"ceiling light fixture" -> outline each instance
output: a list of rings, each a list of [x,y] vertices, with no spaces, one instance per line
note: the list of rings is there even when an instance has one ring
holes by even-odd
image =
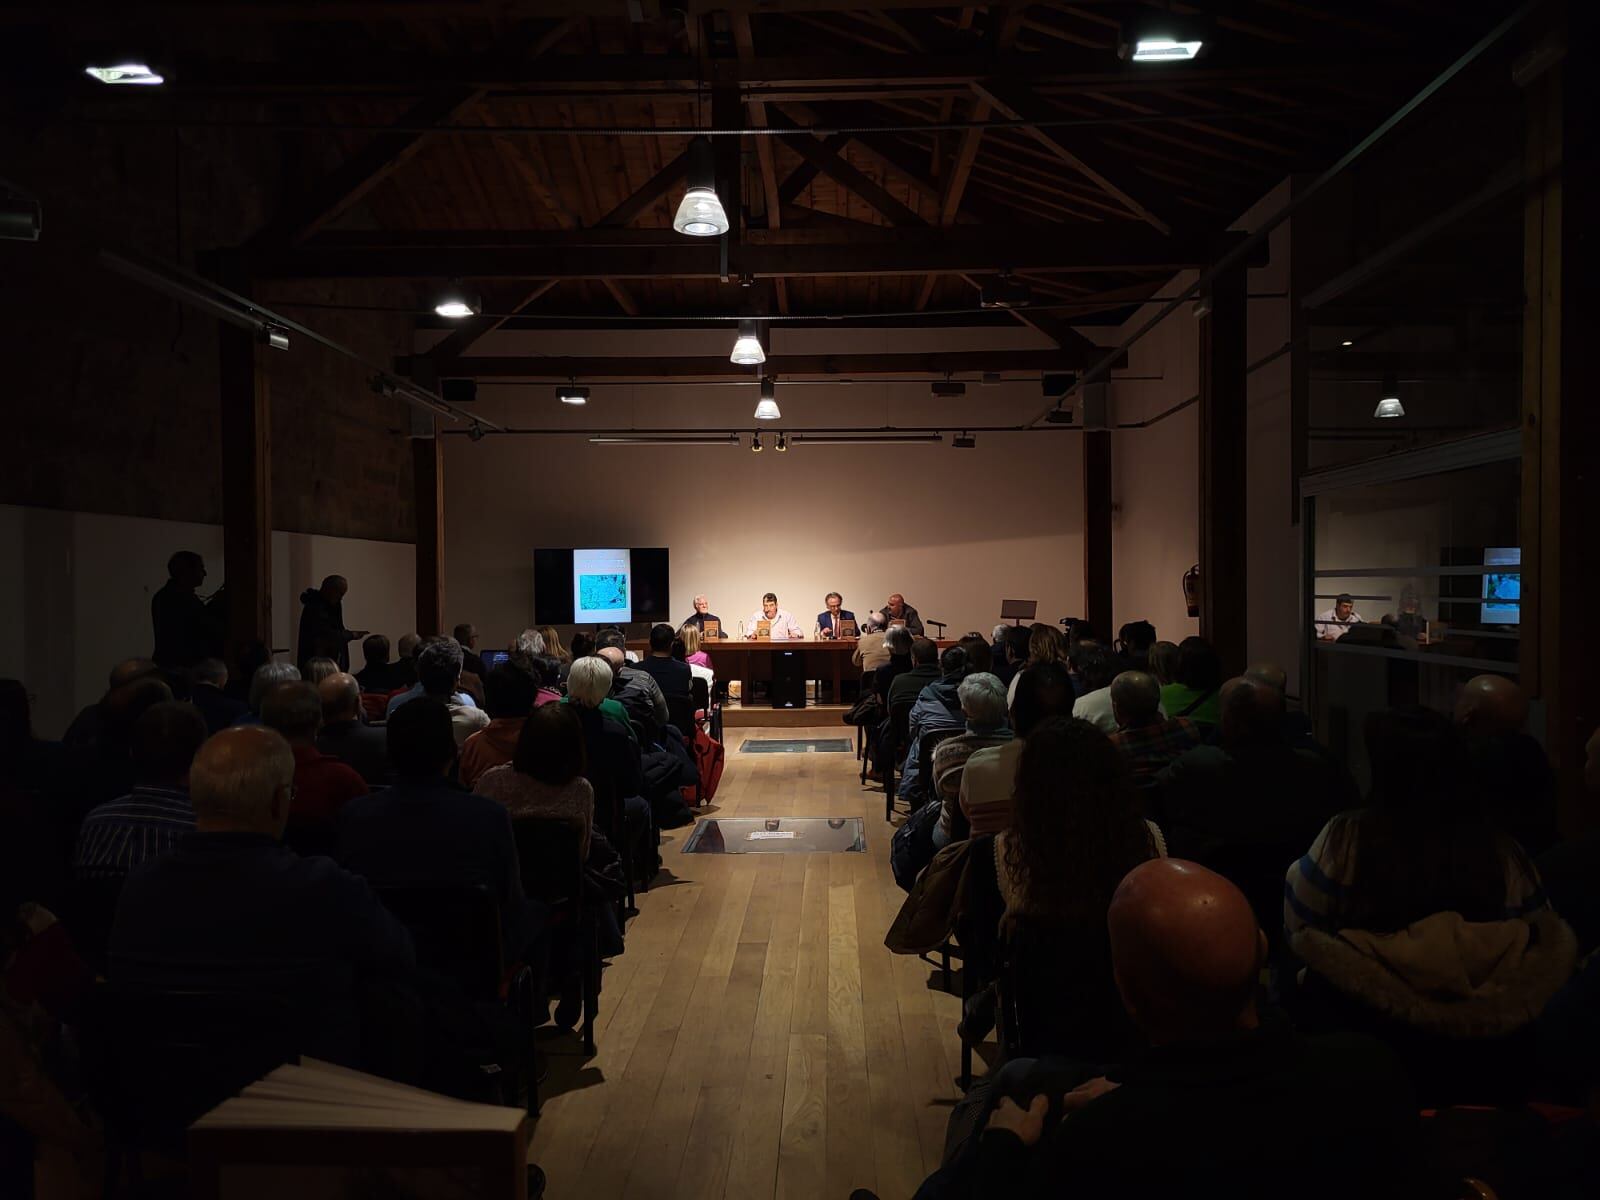
[[[755,453],[760,453],[763,449],[760,432],[755,432],[752,436],[751,451]]]
[[[1354,346],[1353,340],[1346,339],[1341,341],[1341,346],[1346,348]]]
[[[776,450],[781,453],[787,451],[787,442],[784,433],[780,431],[777,435]]]
[[[461,319],[480,314],[482,306],[481,298],[463,287],[458,281],[453,281],[440,292],[436,299],[434,310],[439,316],[454,319]]]
[[[1155,36],[1140,38],[1135,42],[1131,57],[1136,62],[1160,62],[1193,60],[1205,44],[1200,40],[1178,40],[1171,37]]]
[[[1117,49],[1119,57],[1137,62],[1159,63],[1191,61],[1200,53],[1212,29],[1212,23],[1203,17],[1187,16],[1166,12],[1137,18],[1123,27]]]
[[[0,180],[0,239],[10,240],[35,241],[39,239],[42,223],[41,207],[38,201],[28,196],[10,193],[4,183]]]
[[[963,448],[968,449],[975,448],[976,442],[975,437],[965,432],[963,432],[953,437],[952,442],[953,448]]]
[[[736,364],[750,366],[763,364],[767,357],[763,344],[761,323],[753,319],[740,319],[738,326],[738,333],[734,347],[730,355],[730,361]]]
[[[688,186],[675,215],[673,227],[679,233],[696,237],[712,237],[727,233],[729,226],[728,217],[717,194],[712,147],[709,138],[703,136],[692,139],[688,149]]]
[[[287,351],[289,347],[288,331],[280,326],[269,324],[262,324],[257,331],[257,338],[258,342],[276,350]]]
[[[1379,419],[1391,419],[1405,417],[1405,410],[1399,396],[1398,381],[1393,372],[1384,375],[1380,398],[1373,415]]]
[[[590,390],[587,386],[577,385],[574,381],[570,381],[566,384],[557,387],[557,395],[560,402],[567,405],[580,406],[587,404],[590,394]]]
[[[760,398],[754,413],[755,418],[761,420],[775,420],[780,419],[781,413],[775,398],[775,379],[770,376],[763,376],[760,383]]]
[[[89,66],[85,68],[86,74],[102,83],[110,85],[160,85],[165,81],[163,76],[153,71],[146,65],[138,63],[127,63],[121,65],[106,67]]]

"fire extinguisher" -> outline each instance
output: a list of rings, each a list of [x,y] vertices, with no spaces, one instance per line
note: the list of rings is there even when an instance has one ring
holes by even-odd
[[[1200,614],[1200,564],[1195,564],[1184,575],[1182,579],[1182,588],[1188,617],[1197,618]]]

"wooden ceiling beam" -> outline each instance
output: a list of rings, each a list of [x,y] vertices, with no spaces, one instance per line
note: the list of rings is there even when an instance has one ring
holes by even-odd
[[[821,172],[818,160],[807,158],[780,183],[778,191],[780,206],[791,204],[806,190]],[[851,140],[848,134],[833,134],[821,140],[819,147],[829,153],[835,154]]]
[[[847,161],[836,151],[828,151],[822,142],[808,132],[783,135],[783,142],[810,163],[864,201],[895,226],[913,226],[926,224],[919,215],[897,199],[879,184]],[[771,126],[778,128],[799,128],[782,110],[774,108],[769,115]]]
[[[769,355],[761,373],[782,376],[858,376],[911,374],[937,376],[995,371],[1019,372],[1081,370],[1102,352],[1092,346],[1089,351],[1061,350],[1020,351],[1012,349],[942,353],[899,353],[844,355]],[[750,368],[730,363],[725,356],[558,357],[533,355],[525,356],[471,356],[438,362],[444,377],[523,378],[532,380],[662,378],[751,378]]]

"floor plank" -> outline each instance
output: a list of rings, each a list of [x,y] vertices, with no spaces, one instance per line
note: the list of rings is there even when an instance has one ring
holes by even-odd
[[[882,820],[882,793],[859,785],[857,760],[847,754],[739,754],[745,737],[839,737],[840,726],[727,730],[727,766],[711,816],[862,816],[868,836],[865,854],[681,855],[686,829],[669,833],[662,852],[671,882],[640,895],[624,953],[605,972],[594,1060],[576,1060],[573,1038],[540,1041],[555,1065],[530,1155],[547,1170],[550,1197],[737,1198],[845,1196],[855,1187],[875,1188],[886,1200],[904,1200],[939,1160],[958,1060],[956,999],[930,987],[927,964],[888,954],[882,936],[903,898],[887,866],[891,827]]]

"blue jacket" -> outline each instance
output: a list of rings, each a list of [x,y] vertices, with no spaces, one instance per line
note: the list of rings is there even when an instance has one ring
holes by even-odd
[[[825,631],[833,629],[833,620],[831,614],[826,611],[818,615],[816,623],[819,628]],[[848,610],[841,609],[840,616],[841,621],[856,622],[855,614]],[[859,633],[859,623],[856,629]]]

